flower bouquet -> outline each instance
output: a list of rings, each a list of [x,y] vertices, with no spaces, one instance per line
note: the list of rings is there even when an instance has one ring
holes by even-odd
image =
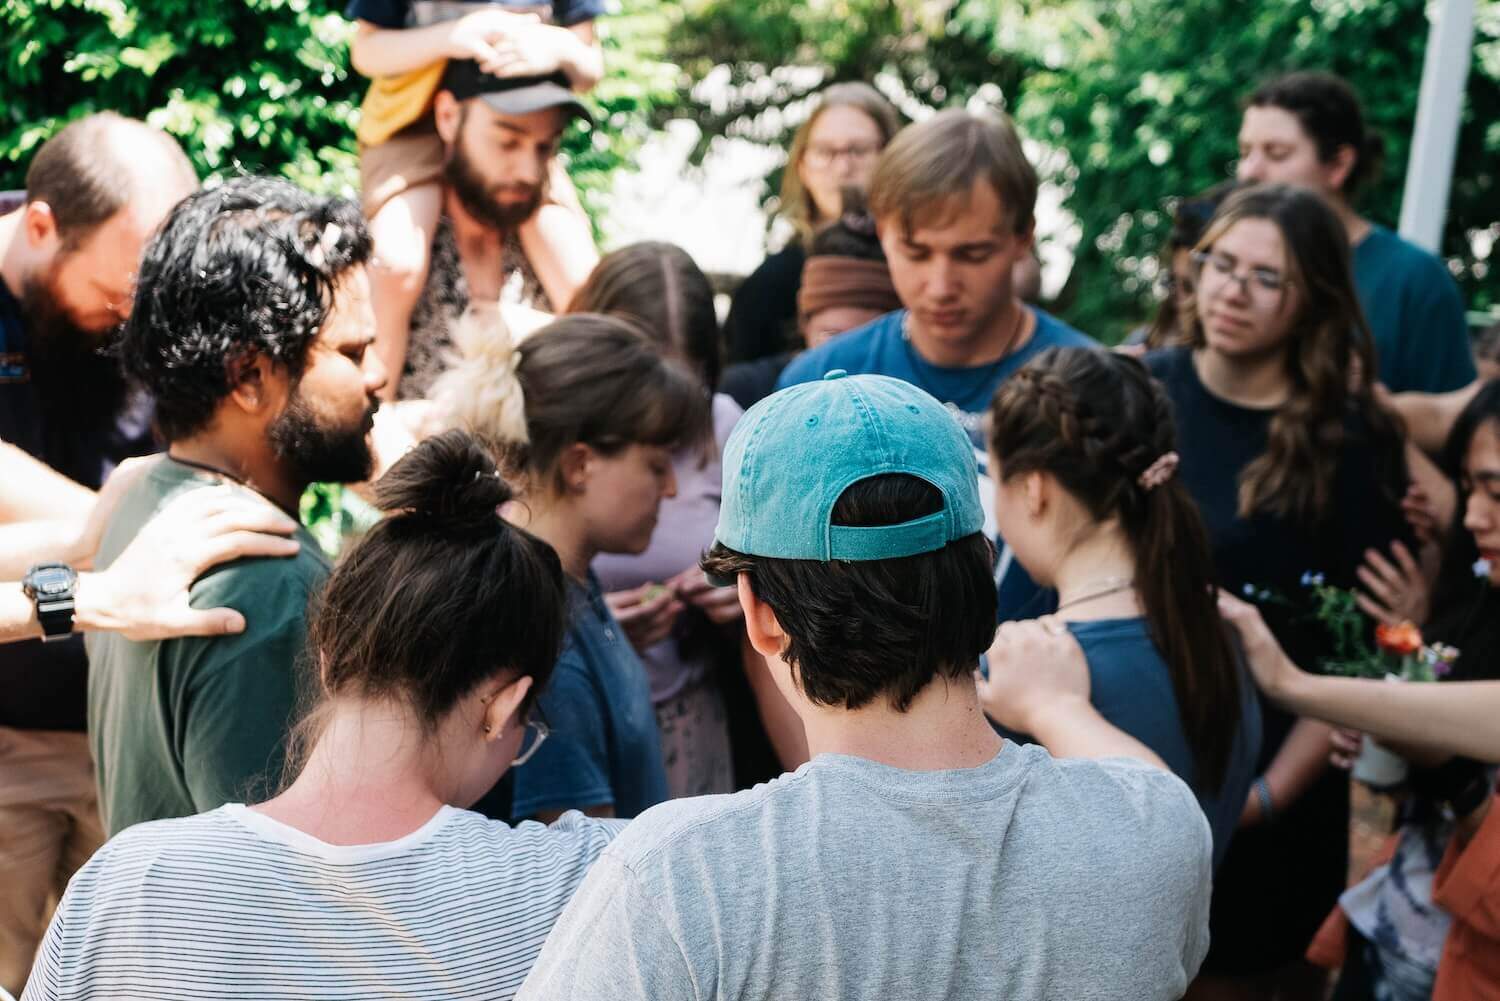
[[[1370,620],[1359,608],[1354,591],[1327,585],[1322,574],[1304,573],[1301,583],[1312,592],[1313,616],[1330,634],[1334,653],[1322,659],[1319,666],[1327,673],[1385,680],[1392,682],[1431,682],[1448,675],[1459,654],[1458,649],[1439,643],[1425,645],[1418,626],[1408,621],[1374,626],[1374,647],[1369,646]],[[1409,768],[1406,761],[1366,734],[1351,773],[1358,780],[1378,791],[1390,790],[1405,781]],[[1263,601],[1275,599],[1269,591],[1257,591],[1247,586],[1246,593]]]

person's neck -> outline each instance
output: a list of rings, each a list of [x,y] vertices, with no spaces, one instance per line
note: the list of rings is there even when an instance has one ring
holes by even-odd
[[[967,675],[954,679],[936,679],[918,694],[906,712],[897,712],[883,695],[857,711],[817,706],[802,717],[810,756],[827,753],[848,755],[907,770],[930,771],[977,767],[991,760],[1000,750],[1003,742],[984,716],[972,681]]]
[[[299,517],[300,499],[308,485],[307,481],[292,474],[283,461],[276,457],[269,443],[263,437],[249,442],[234,439],[231,435],[213,430],[208,430],[192,437],[173,442],[168,449],[168,455],[190,465],[207,467],[224,474],[261,494],[295,518]]]
[[[455,238],[461,248],[468,246],[485,246],[499,243],[502,233],[489,223],[478,219],[468,212],[463,203],[451,189],[445,192],[444,207]]]
[[[1287,374],[1285,352],[1280,350],[1255,356],[1233,357],[1209,348],[1199,348],[1194,351],[1193,362],[1201,382],[1211,394],[1233,404],[1254,409],[1269,409],[1283,405],[1291,389]]]
[[[373,844],[397,840],[423,827],[446,802],[445,792],[437,787],[430,764],[430,749],[407,711],[389,702],[343,700],[332,703],[323,730],[296,780],[279,795],[253,809],[331,845]]]
[[[1084,621],[1115,618],[1131,618],[1141,615],[1141,607],[1135,588],[1125,585],[1136,576],[1136,563],[1130,544],[1118,522],[1112,520],[1099,524],[1064,555],[1053,572],[1053,584],[1057,592],[1060,617],[1070,621]]]
[[[13,297],[20,299],[25,281],[31,271],[31,265],[28,261],[21,226],[25,213],[19,209],[0,217],[0,278]]]
[[[526,502],[514,505],[514,514],[508,509],[507,514],[514,522],[551,546],[558,555],[563,571],[580,584],[587,584],[589,567],[597,551],[589,540],[578,518],[565,499],[548,501]]]
[[[906,313],[911,345],[924,360],[935,366],[947,368],[969,368],[995,363],[1023,347],[1035,333],[1036,316],[1020,299],[1010,296],[977,336],[958,342],[953,342],[927,336],[914,312]]]
[[[1354,211],[1346,199],[1338,197],[1329,200],[1336,214],[1342,223],[1348,236],[1351,248],[1358,246],[1369,234],[1372,228],[1371,223]]]

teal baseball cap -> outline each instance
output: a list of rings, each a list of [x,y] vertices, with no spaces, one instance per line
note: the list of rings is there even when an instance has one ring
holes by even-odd
[[[977,464],[970,438],[946,408],[932,396],[903,380],[877,375],[853,375],[836,368],[819,381],[790,387],[760,401],[742,416],[726,444],[723,457],[723,491],[715,541],[743,554],[782,559],[829,561],[863,561],[906,557],[935,550],[983,530],[984,517],[978,490]],[[928,482],[943,494],[943,510],[901,524],[868,527],[832,525],[832,512],[840,496],[855,482],[886,474],[906,474]]]

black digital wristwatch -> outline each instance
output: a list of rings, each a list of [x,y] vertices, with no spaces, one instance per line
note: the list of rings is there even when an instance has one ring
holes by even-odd
[[[22,579],[23,592],[33,601],[45,643],[66,638],[73,633],[75,604],[78,575],[70,566],[59,562],[34,565]]]

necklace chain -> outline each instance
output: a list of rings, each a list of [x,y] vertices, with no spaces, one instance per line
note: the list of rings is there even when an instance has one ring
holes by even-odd
[[[1060,611],[1065,608],[1127,590],[1133,586],[1133,578],[1125,578],[1116,576],[1104,578],[1097,582],[1102,587],[1098,590],[1090,592],[1062,603],[1058,605],[1056,611]]]

